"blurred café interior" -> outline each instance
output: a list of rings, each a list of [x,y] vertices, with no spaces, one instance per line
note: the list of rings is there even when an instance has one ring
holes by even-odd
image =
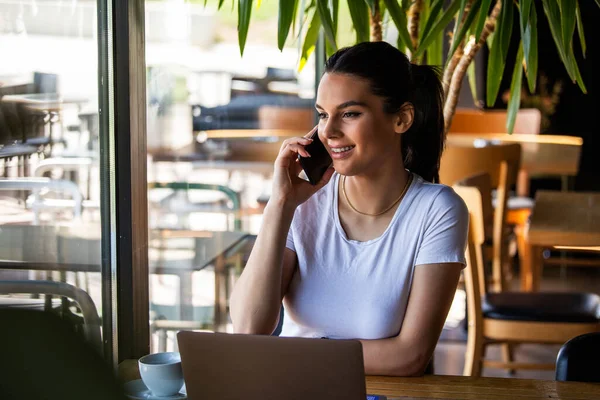
[[[300,41],[289,39],[282,51],[277,48],[278,1],[265,0],[256,5],[243,56],[238,43],[237,1],[222,1],[121,0],[0,0],[0,287],[0,310],[21,309],[49,312],[69,322],[120,380],[132,379],[125,367],[146,354],[178,351],[177,332],[188,331],[232,333],[228,299],[252,249],[271,190],[273,164],[283,140],[308,133],[316,123],[315,96],[327,52],[322,34],[313,53],[299,70]],[[598,9],[580,0],[587,40],[587,56],[578,62],[588,92],[584,94],[569,78],[554,47],[552,35],[538,1],[539,79],[535,96],[524,90],[512,134],[507,133],[507,98],[513,70],[506,69],[495,106],[482,108],[485,83],[473,95],[465,78],[440,165],[440,182],[455,187],[469,208],[473,233],[468,242],[479,250],[461,279],[433,358],[433,375],[496,378],[485,382],[518,398],[534,386],[514,382],[557,381],[557,357],[562,346],[574,336],[600,331],[600,146],[595,104],[599,104],[591,63],[600,52],[596,38]],[[348,4],[340,2],[340,43],[353,44]],[[600,336],[589,346],[596,382],[600,382]],[[600,386],[571,387],[585,399],[600,398]],[[480,52],[473,74],[484,83],[487,54]],[[366,385],[391,398],[403,398],[368,378]],[[384,22],[385,35],[394,35],[393,22]],[[480,392],[471,392],[476,397],[430,397],[441,398],[487,398]],[[514,57],[519,43],[512,43],[508,57]]]

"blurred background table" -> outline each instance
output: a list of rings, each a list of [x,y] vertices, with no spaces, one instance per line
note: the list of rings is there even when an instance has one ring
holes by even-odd
[[[598,252],[600,244],[600,193],[543,191],[537,191],[535,201],[527,234],[528,242],[527,250],[529,254],[525,255],[521,273],[521,289],[530,291],[539,289],[543,259],[542,253],[545,248],[558,247],[562,250],[574,250]]]

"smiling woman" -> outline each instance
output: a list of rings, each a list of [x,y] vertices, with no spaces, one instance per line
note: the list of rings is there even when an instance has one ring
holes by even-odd
[[[282,302],[285,310],[281,335],[339,339],[358,339],[362,341],[366,373],[374,375],[421,375],[430,360],[452,301],[464,260],[469,212],[462,201],[449,187],[436,184],[443,141],[442,87],[436,71],[430,67],[412,65],[404,54],[385,42],[361,44],[340,50],[328,60],[318,90],[316,105],[320,119],[318,127],[319,138],[333,159],[333,165],[314,187],[298,177],[301,169],[296,156],[307,156],[308,138],[293,138],[284,142],[275,164],[272,196],[265,210],[263,225],[245,270],[237,284],[231,299],[231,315],[236,332],[271,334],[277,325]]]

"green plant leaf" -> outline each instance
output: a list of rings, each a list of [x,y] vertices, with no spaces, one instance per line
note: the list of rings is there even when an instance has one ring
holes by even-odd
[[[523,58],[523,43],[521,42],[519,46],[512,76],[510,91],[510,96],[508,104],[508,112],[506,128],[509,134],[512,134],[517,115],[520,105],[521,98],[523,67],[522,68]]]
[[[373,15],[375,14],[376,2],[377,0],[365,0],[365,1],[369,7],[369,8],[371,11],[371,15]]]
[[[525,59],[526,73],[527,80],[530,93],[534,94],[536,87],[538,64],[538,44],[537,21],[537,13],[535,3],[532,2],[529,14],[529,19],[525,28],[525,32],[522,36],[524,55]]]
[[[320,16],[321,22],[324,29],[325,35],[326,38],[334,50],[337,50],[336,37],[332,16],[329,9],[328,4],[328,0],[317,0],[317,10]]]
[[[510,42],[512,32],[514,7],[511,1],[504,2],[497,22],[496,31],[488,59],[487,77],[486,98],[488,107],[493,106],[497,97],[504,71],[506,59]]]
[[[330,1],[332,5],[332,15],[333,29],[334,35],[337,39],[338,26],[339,14],[339,0],[330,0]]]
[[[577,1],[577,7],[576,11],[577,23],[578,35],[579,37],[583,55],[584,59],[586,56],[586,43],[583,24],[579,4]]]
[[[424,25],[419,40],[420,44],[424,38],[429,34],[432,28],[439,18],[443,10],[442,7],[445,0],[432,0],[429,14],[426,21],[423,21]]]
[[[401,3],[401,8],[406,12],[408,11],[412,4],[414,0],[402,0]]]
[[[278,21],[278,46],[279,50],[283,50],[294,16],[298,4],[298,0],[279,0]]]
[[[300,60],[299,64],[298,71],[301,71],[304,67],[308,59],[315,49],[316,43],[318,38],[321,25],[320,15],[318,11],[315,10],[304,39],[302,47]]]
[[[561,20],[562,34],[562,42],[566,49],[572,45],[572,41],[574,33],[576,22],[576,8],[577,2],[574,0],[560,0],[559,3]]]
[[[427,54],[427,64],[432,65],[436,65],[441,66],[443,63],[443,56],[444,34],[443,30],[438,36],[431,44],[427,49],[426,56]]]
[[[473,59],[471,63],[469,65],[467,69],[467,74],[469,85],[473,100],[474,104],[474,105],[478,106],[479,102],[477,95],[476,69],[475,68],[475,59]]]
[[[574,56],[572,47],[564,43],[562,34],[560,8],[556,0],[547,0],[542,2],[549,24],[550,29],[560,57],[572,81],[577,82],[583,92],[587,92],[583,82]]]
[[[449,7],[444,11],[442,15],[433,26],[429,32],[425,34],[423,40],[419,44],[418,48],[414,51],[413,57],[418,57],[422,55],[426,49],[430,46],[432,42],[436,39],[437,35],[444,30],[455,15],[460,5],[459,1],[453,0]]]
[[[221,9],[225,1],[226,0],[219,0],[218,9],[219,10]],[[206,2],[205,3],[206,5]]]
[[[356,34],[356,41],[357,43],[369,41],[370,28],[369,23],[369,12],[367,4],[364,1],[348,0],[348,5],[350,14],[352,21]]]
[[[454,38],[457,35],[459,27],[460,26],[463,19],[464,14],[467,3],[467,0],[460,0],[460,6],[458,15],[456,18],[455,23],[453,29],[452,38],[453,36],[453,42],[455,41]]]
[[[252,8],[252,0],[238,0],[238,39],[239,43],[240,53],[243,56],[245,46],[248,32]]]
[[[485,22],[488,16],[489,11],[491,4],[491,0],[483,0],[480,9],[477,22],[474,29],[474,35],[477,41],[479,41],[485,25]]]
[[[452,57],[458,46],[463,40],[467,32],[471,27],[474,21],[476,16],[478,16],[478,12],[481,5],[481,0],[475,0],[472,5],[464,24],[460,28],[457,34],[453,38],[452,44],[447,60],[449,61]]]
[[[408,31],[408,23],[405,12],[400,6],[396,0],[384,0],[384,3],[398,31],[399,36],[402,40],[403,44],[412,52],[414,51],[410,35]]]

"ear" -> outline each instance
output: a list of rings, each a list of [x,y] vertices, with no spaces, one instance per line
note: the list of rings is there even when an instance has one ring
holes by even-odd
[[[394,129],[396,133],[401,134],[407,131],[412,125],[414,118],[414,107],[412,103],[406,102],[401,107],[399,111],[397,112],[394,123]]]

